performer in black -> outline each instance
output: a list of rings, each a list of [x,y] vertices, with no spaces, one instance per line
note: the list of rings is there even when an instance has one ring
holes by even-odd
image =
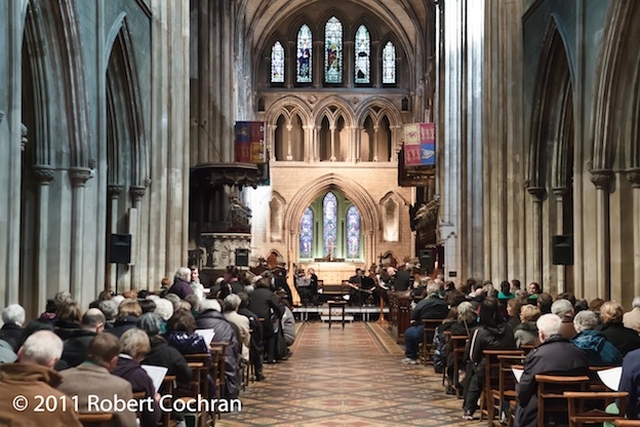
[[[364,276],[362,269],[358,268],[356,270],[356,274],[349,279],[350,292],[349,305],[354,306],[362,306],[368,298],[368,297],[372,295],[375,284],[369,277]]]

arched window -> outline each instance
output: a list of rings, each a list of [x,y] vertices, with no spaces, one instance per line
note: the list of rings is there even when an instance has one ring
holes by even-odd
[[[365,26],[361,25],[356,32],[355,41],[355,84],[370,84],[370,36],[369,32]]]
[[[347,258],[352,259],[359,258],[360,248],[360,213],[356,206],[352,206],[347,210],[346,219],[346,226],[347,234],[346,232],[347,244]]]
[[[342,43],[342,25],[338,19],[335,16],[329,19],[325,27],[325,83],[342,83]]]
[[[305,211],[302,217],[301,225],[300,238],[300,258],[312,258],[313,238],[313,228],[314,218],[312,209],[309,206]]]
[[[284,49],[282,45],[279,41],[276,41],[272,48],[271,59],[271,83],[284,83],[285,63],[285,53]]]
[[[385,46],[383,50],[382,61],[382,84],[396,84],[396,54],[395,47],[390,40]]]
[[[323,242],[324,256],[328,256],[330,254],[335,257],[335,248],[337,237],[337,198],[332,192],[328,192],[324,198],[323,203]]]
[[[297,45],[297,68],[296,81],[299,83],[312,83],[312,34],[308,25],[303,24],[298,32]]]

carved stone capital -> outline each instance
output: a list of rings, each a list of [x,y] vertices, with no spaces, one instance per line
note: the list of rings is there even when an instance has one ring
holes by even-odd
[[[89,168],[81,167],[73,167],[69,169],[69,176],[73,187],[84,187],[86,182],[92,177],[91,171]]]
[[[532,186],[527,188],[527,191],[534,197],[534,201],[539,202],[544,200],[547,194],[546,193],[546,189],[543,187],[534,187]]]
[[[137,203],[141,201],[144,196],[146,192],[146,187],[142,186],[131,186],[129,190],[131,196],[134,203]]]
[[[54,169],[49,165],[33,165],[32,169],[35,176],[38,182],[42,185],[48,185],[54,178]]]
[[[613,180],[614,176],[612,171],[607,169],[594,169],[590,171],[592,183],[596,186],[597,189],[609,191],[611,184]]]
[[[640,188],[640,168],[634,168],[627,170],[625,173],[626,179],[632,184],[632,188]]]
[[[116,199],[124,190],[126,188],[122,185],[113,184],[109,184],[108,186],[107,184],[107,192],[109,196],[112,199]]]
[[[561,202],[568,193],[568,188],[566,187],[558,187],[552,189],[553,194],[558,202]]]

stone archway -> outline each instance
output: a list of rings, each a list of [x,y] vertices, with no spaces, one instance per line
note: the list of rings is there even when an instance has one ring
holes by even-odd
[[[376,254],[377,246],[375,237],[380,228],[380,221],[378,209],[374,201],[365,188],[355,181],[343,175],[332,173],[318,178],[311,186],[300,189],[294,196],[286,209],[283,222],[287,251],[287,260],[291,263],[299,259],[299,234],[301,219],[305,209],[318,197],[323,193],[330,190],[339,190],[359,209],[361,217],[361,225],[364,241],[364,258],[366,265],[376,261]]]

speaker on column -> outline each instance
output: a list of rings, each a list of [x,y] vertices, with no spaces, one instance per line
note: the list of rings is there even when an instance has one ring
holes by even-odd
[[[422,269],[428,274],[432,273],[434,268],[434,261],[433,251],[428,249],[424,249],[419,251],[419,261]]]
[[[235,251],[235,266],[238,267],[245,267],[249,266],[249,251],[250,250],[246,249],[237,248]]]
[[[552,237],[552,261],[553,265],[574,265],[573,250],[573,235],[557,235]]]
[[[111,234],[110,239],[109,262],[119,264],[129,264],[131,261],[131,234]]]

